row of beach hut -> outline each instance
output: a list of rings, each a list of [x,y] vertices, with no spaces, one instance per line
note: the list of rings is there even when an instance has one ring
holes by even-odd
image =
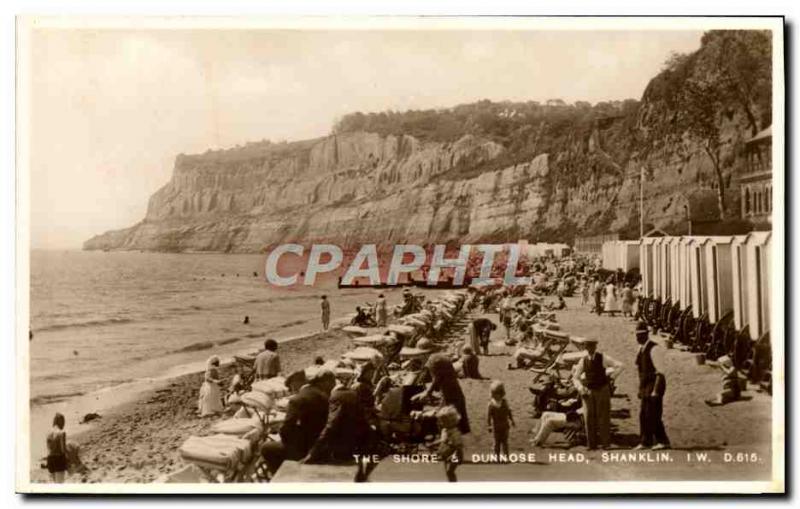
[[[603,267],[610,270],[639,268],[642,277],[641,316],[657,329],[666,331],[692,346],[694,351],[701,351],[713,358],[723,355],[733,355],[738,358],[740,364],[752,357],[752,346],[757,342],[769,344],[771,293],[771,246],[772,236],[770,232],[752,232],[746,235],[732,236],[681,236],[645,237],[638,241],[616,241],[605,243],[602,250]],[[751,348],[742,348],[743,341]]]

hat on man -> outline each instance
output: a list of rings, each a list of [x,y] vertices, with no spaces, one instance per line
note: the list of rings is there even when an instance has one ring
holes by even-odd
[[[427,351],[432,350],[433,350],[433,345],[431,341],[429,339],[425,338],[421,338],[416,344],[416,348]]]
[[[640,320],[637,324],[636,330],[635,332],[637,336],[643,334],[647,334],[649,331],[649,329],[646,322]]]
[[[589,338],[577,336],[572,336],[571,339],[574,342],[581,345],[591,344],[595,344],[595,345],[599,343],[599,340],[595,338]]]

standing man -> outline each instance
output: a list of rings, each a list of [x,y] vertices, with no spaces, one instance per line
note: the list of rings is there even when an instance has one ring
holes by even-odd
[[[330,304],[328,300],[326,295],[321,296],[321,307],[322,317],[321,315],[323,330],[327,331],[329,326],[330,320]]]
[[[280,358],[277,352],[278,346],[277,342],[273,339],[267,339],[264,343],[264,350],[258,354],[254,362],[256,380],[263,380],[272,378],[278,376],[281,372]]]
[[[302,386],[298,392],[289,399],[284,422],[279,431],[281,441],[269,441],[263,444],[260,451],[271,474],[276,472],[285,459],[297,461],[304,459],[317,441],[328,420],[329,399],[336,382],[335,374],[331,370],[316,368],[307,373],[308,384]]]
[[[353,388],[341,386],[334,388],[330,394],[327,417],[327,421],[318,438],[305,457],[300,462],[304,463],[330,464],[351,462],[354,454],[366,454],[370,452],[368,436],[370,429],[365,417],[365,412],[360,405],[358,395]]]
[[[599,277],[596,277],[593,287],[593,293],[595,306],[595,310],[598,316],[602,315],[603,309],[602,295],[603,293],[603,286],[601,282]]]
[[[652,356],[652,351],[656,344],[649,337],[647,324],[639,321],[636,331],[636,340],[640,346],[635,360],[638,371],[639,381],[638,396],[641,402],[639,418],[640,424],[640,441],[636,448],[637,450],[650,447],[654,450],[661,450],[669,447],[669,441],[662,421],[663,399],[666,387],[665,376],[657,371]]]
[[[609,446],[610,438],[610,382],[618,376],[622,369],[622,364],[612,358],[597,351],[597,339],[573,338],[574,341],[583,345],[586,354],[576,365],[573,382],[581,396],[583,405],[588,449],[593,450],[599,447],[606,450]]]
[[[380,327],[384,327],[387,325],[388,317],[387,303],[385,297],[381,292],[378,297],[376,304],[376,309],[377,325]]]

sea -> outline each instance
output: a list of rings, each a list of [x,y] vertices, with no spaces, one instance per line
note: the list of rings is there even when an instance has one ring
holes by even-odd
[[[265,255],[79,251],[34,251],[30,258],[30,397],[32,406],[54,403],[133,381],[188,372],[189,367],[201,365],[214,353],[225,360],[234,354],[257,351],[267,337],[281,341],[321,331],[319,295],[326,294],[330,298],[333,318],[352,312],[356,305],[374,301],[379,290],[361,289],[338,290],[335,277],[320,278],[314,287],[279,288],[269,285],[264,277]]]

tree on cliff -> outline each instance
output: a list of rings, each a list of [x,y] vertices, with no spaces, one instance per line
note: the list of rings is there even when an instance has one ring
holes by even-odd
[[[708,68],[709,81],[715,84],[718,93],[725,99],[739,106],[746,117],[752,135],[756,134],[762,129],[771,123],[772,47],[771,32],[754,30],[714,30],[703,34],[702,43],[705,48],[705,58],[710,64]]]
[[[685,84],[680,118],[682,126],[690,137],[700,144],[712,163],[717,183],[717,187],[719,214],[721,220],[725,218],[725,180],[721,154],[722,148],[722,141],[720,135],[721,112],[723,108],[716,87],[711,84],[692,80],[688,80]]]
[[[746,119],[750,134],[754,135],[771,121],[771,37],[769,31],[708,31],[702,38],[703,52],[694,54],[700,58],[690,58],[684,55],[672,55],[666,64],[667,71],[685,78],[673,107],[677,108],[678,132],[686,134],[701,146],[711,161],[715,175],[720,219],[725,219],[726,201],[725,191],[726,185],[725,171],[727,167],[722,156],[724,142],[721,137],[721,129],[724,122],[732,119],[738,108]]]

